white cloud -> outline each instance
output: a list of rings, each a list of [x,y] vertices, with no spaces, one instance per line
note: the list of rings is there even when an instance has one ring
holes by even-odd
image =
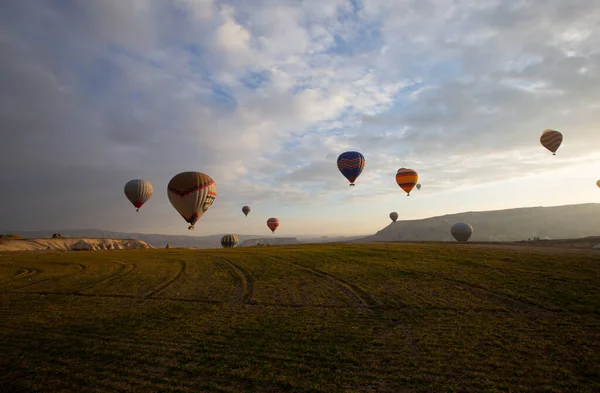
[[[180,170],[201,170],[218,179],[220,204],[213,206],[215,219],[240,200],[268,198],[275,205],[324,203],[347,196],[347,181],[338,173],[334,162],[341,151],[359,149],[368,160],[355,199],[398,191],[392,179],[397,167],[408,166],[418,170],[427,184],[422,193],[436,195],[454,184],[482,184],[548,170],[547,155],[537,140],[546,127],[562,130],[566,138],[553,165],[573,166],[593,153],[600,140],[598,121],[600,70],[600,13],[592,0],[532,2],[489,0],[455,2],[450,0],[328,1],[259,1],[159,0],[73,4],[73,8],[59,8],[49,2],[37,7],[21,2],[10,5],[0,17],[0,51],[5,62],[0,67],[0,128],[20,131],[9,150],[0,148],[3,163],[27,156],[29,163],[18,169],[27,177],[41,166],[74,167],[85,173],[85,164],[102,169],[110,188],[119,189],[122,178],[110,180],[109,173],[142,173],[163,183]],[[10,211],[1,211],[0,220],[16,222]]]

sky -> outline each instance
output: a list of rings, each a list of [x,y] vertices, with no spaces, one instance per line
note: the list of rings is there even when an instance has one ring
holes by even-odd
[[[148,0],[58,1],[30,0],[1,2],[0,15],[0,230],[87,229],[190,235],[226,233],[272,235],[265,223],[270,216],[281,220],[277,236],[368,235],[388,225],[390,211],[399,212],[399,221],[467,211],[600,202],[600,190],[595,184],[600,175],[600,13],[596,0]],[[168,201],[166,187],[171,177],[184,170],[208,173],[217,183],[217,199],[192,231]],[[336,168],[337,155],[350,149],[363,152],[366,167],[353,188]],[[124,196],[124,183],[137,177],[152,182],[155,195],[137,212]],[[396,185],[394,175],[400,166],[417,170],[422,188],[408,196]],[[543,129],[560,130],[565,138],[555,157],[538,142]],[[247,219],[240,210],[246,203],[253,208]]]

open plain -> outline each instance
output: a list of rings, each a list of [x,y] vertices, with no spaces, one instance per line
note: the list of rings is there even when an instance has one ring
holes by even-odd
[[[243,391],[348,392],[600,392],[600,250],[492,244],[384,244],[366,243],[199,250],[175,249],[122,250],[87,252],[25,252],[0,253],[0,392],[110,391],[237,392]]]

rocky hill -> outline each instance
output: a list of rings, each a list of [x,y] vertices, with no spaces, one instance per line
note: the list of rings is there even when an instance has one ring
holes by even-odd
[[[515,241],[526,240],[530,238],[551,239],[566,239],[600,235],[600,204],[580,204],[549,207],[535,207],[475,212],[467,212],[416,220],[397,221],[380,230],[374,235],[363,238],[357,241],[450,241],[454,240],[450,233],[450,227],[457,222],[465,222],[471,225],[474,231],[470,240],[477,241]]]
[[[149,234],[116,232],[91,229],[74,230],[64,229],[58,229],[56,230],[22,231],[6,231],[3,233],[12,233],[20,235],[27,238],[50,238],[54,233],[58,232],[65,237],[76,238],[99,238],[122,239],[136,239],[147,243],[156,248],[163,248],[169,243],[172,247],[195,248],[214,248],[221,247],[220,241],[223,234],[204,236],[187,236],[179,235]],[[255,235],[237,235],[240,241],[253,238],[259,238]]]
[[[108,250],[131,249],[148,249],[153,247],[147,243],[139,240],[133,239],[77,238],[45,239],[10,239],[2,238],[0,241],[0,252],[5,251],[37,251],[48,250],[71,251],[87,251]]]

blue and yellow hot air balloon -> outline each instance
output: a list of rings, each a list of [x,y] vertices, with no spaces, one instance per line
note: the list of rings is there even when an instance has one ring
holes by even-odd
[[[337,160],[337,165],[339,170],[343,176],[347,178],[350,183],[350,186],[354,186],[354,183],[359,176],[362,172],[364,168],[366,162],[364,156],[360,152],[352,151],[348,151],[341,154],[340,155]]]
[[[233,248],[237,246],[238,242],[238,237],[234,235],[230,234],[223,236],[221,240],[221,244],[223,248]]]
[[[547,128],[542,134],[540,138],[540,142],[544,147],[555,155],[557,150],[560,146],[563,140],[562,134],[558,131],[552,130]]]
[[[411,169],[407,168],[399,168],[395,177],[395,178],[398,185],[406,192],[408,197],[418,181],[418,176],[417,172]]]

